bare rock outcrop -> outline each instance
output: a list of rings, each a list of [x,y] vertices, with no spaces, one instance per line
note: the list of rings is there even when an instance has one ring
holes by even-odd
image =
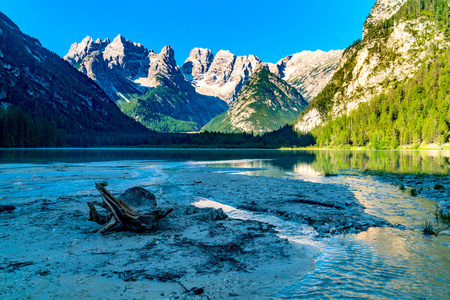
[[[196,48],[192,50],[190,55],[182,67],[183,73],[189,80],[195,88],[198,93],[206,95],[218,97],[230,104],[236,100],[239,92],[244,84],[255,72],[260,67],[267,67],[270,71],[296,88],[301,92],[307,101],[316,96],[324,87],[328,82],[333,74],[338,64],[343,52],[340,50],[327,52],[319,51],[314,52],[308,51],[304,51],[287,57],[274,64],[262,62],[258,57],[253,55],[243,56],[236,56],[229,51],[221,50],[218,52],[211,62],[212,57],[211,50]]]
[[[150,64],[149,62],[148,74],[147,78],[150,86],[155,87],[162,84],[163,82],[168,80],[172,86],[173,85],[181,89],[190,89],[190,86],[188,82],[181,72],[180,68],[177,65],[175,58],[175,54],[173,48],[169,45],[163,48],[159,54],[153,52],[149,56]],[[161,80],[162,77],[165,80]]]
[[[214,57],[210,49],[195,48],[191,50],[189,57],[185,61],[181,68],[182,73],[190,80],[197,79],[203,79],[204,74],[207,72],[213,61]]]
[[[301,92],[306,101],[312,100],[326,86],[333,75],[339,63],[343,53],[343,50],[334,50],[327,52],[318,50],[316,51],[304,51],[286,57],[275,64],[269,64],[270,71],[287,82]]]
[[[94,42],[91,37],[87,37],[80,43],[74,43],[64,59],[76,67],[80,71],[95,81],[108,95],[114,101],[127,101],[130,99],[125,95],[132,94],[141,94],[145,92],[146,88],[133,82],[141,77],[145,77],[149,62],[149,51],[139,43],[135,43],[125,39],[122,35],[118,35],[111,43],[108,38],[102,41],[98,39]]]

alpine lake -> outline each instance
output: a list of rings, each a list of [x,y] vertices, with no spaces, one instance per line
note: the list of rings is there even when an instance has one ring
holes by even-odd
[[[295,243],[313,244],[322,250],[316,258],[316,265],[312,271],[292,285],[279,292],[276,299],[450,299],[450,230],[445,230],[436,236],[422,234],[424,221],[434,222],[435,203],[450,206],[450,151],[309,150],[241,150],[165,149],[14,149],[0,151],[0,197],[4,197],[11,184],[12,170],[23,170],[23,174],[31,174],[24,171],[41,166],[53,166],[57,169],[78,166],[101,172],[111,185],[121,185],[125,188],[154,180],[163,182],[172,168],[179,169],[196,163],[199,168],[210,167],[230,168],[250,176],[288,177],[300,180],[341,185],[347,187],[365,207],[367,213],[383,218],[392,223],[392,227],[370,228],[366,231],[317,237],[313,230],[305,233],[304,229],[300,230],[290,221],[277,221],[275,225],[279,234]],[[53,193],[55,188],[42,185],[37,191],[23,190],[21,197],[45,197],[46,193]],[[84,187],[75,180],[60,181],[69,193]],[[130,182],[115,175],[126,171],[137,172]],[[269,223],[273,223],[270,215],[260,214],[258,220]],[[135,165],[148,167],[133,171]]]

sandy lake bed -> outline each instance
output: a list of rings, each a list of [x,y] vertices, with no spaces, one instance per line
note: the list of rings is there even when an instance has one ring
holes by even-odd
[[[347,188],[336,184],[313,183],[291,178],[255,177],[241,174],[247,170],[215,167],[212,163],[194,163],[143,161],[116,161],[112,162],[33,164],[4,164],[1,169],[0,204],[16,206],[14,211],[0,213],[0,294],[3,299],[68,299],[81,298],[104,299],[174,299],[275,298],[286,286],[294,284],[314,268],[316,257],[321,250],[312,244],[295,242],[284,237],[274,225],[259,221],[257,216],[266,215],[296,224],[299,234],[311,237],[363,231],[369,228],[390,225],[386,220],[365,213],[362,205]],[[108,180],[108,188],[116,196],[132,186],[140,186],[155,194],[160,208],[174,208],[173,212],[149,232],[135,233],[119,231],[104,235],[96,232],[101,226],[87,220],[89,210],[86,202],[101,199],[94,187],[94,182]]]

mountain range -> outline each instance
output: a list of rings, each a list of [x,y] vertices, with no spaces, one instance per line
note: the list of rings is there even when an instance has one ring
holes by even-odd
[[[105,91],[121,108],[123,112],[139,121],[150,129],[165,132],[195,131],[200,129],[216,116],[228,110],[228,106],[236,100],[241,89],[250,77],[260,68],[265,68],[304,94],[307,100],[315,96],[325,85],[331,77],[344,51],[316,52],[306,51],[289,56],[274,64],[262,62],[259,58],[253,55],[245,56],[237,56],[226,50],[221,50],[215,55],[208,49],[194,48],[180,69],[175,61],[173,49],[169,46],[164,47],[159,54],[119,35],[111,42],[107,39],[94,41],[91,37],[87,37],[80,43],[74,43],[64,58],[79,70],[98,83]],[[289,117],[283,119],[292,120],[292,112],[298,115],[305,105],[296,105],[296,111],[283,109],[279,112],[288,111]],[[258,131],[264,132],[257,126],[251,126]]]
[[[305,51],[288,56],[275,63],[264,63],[256,55],[237,56],[226,50],[213,54],[210,49],[194,48],[180,68],[175,60],[174,49],[167,45],[158,53],[119,35],[112,41],[88,38],[72,45],[64,60],[45,48],[36,40],[22,33],[18,27],[4,15],[0,14],[0,105],[1,146],[17,145],[17,141],[29,141],[18,145],[46,146],[67,144],[86,146],[101,144],[111,144],[113,139],[121,138],[128,141],[134,136],[141,138],[150,134],[147,129],[164,133],[198,131],[203,129],[208,139],[212,132],[250,132],[261,134],[283,128],[269,135],[273,142],[277,134],[284,134],[292,144],[298,132],[311,134],[304,141],[313,139],[321,147],[357,147],[390,148],[418,146],[422,144],[447,145],[450,138],[450,69],[450,5],[448,0],[377,0],[363,27],[363,36],[343,51],[317,52]],[[291,124],[297,133],[292,133],[286,124]]]

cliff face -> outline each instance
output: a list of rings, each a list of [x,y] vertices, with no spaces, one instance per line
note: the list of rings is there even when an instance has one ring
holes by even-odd
[[[107,94],[112,100],[119,103],[128,102],[133,94],[141,94],[145,93],[147,86],[136,83],[141,78],[145,78],[149,63],[149,51],[140,44],[131,42],[119,34],[111,43],[107,38],[102,42],[99,38],[94,42],[91,37],[87,37],[80,43],[73,43],[67,55],[63,58],[70,63],[83,73],[96,82]]]
[[[381,22],[390,18],[400,10],[401,6],[408,0],[377,0],[372,9],[368,17],[365,22],[363,32],[363,37],[368,31],[370,26],[375,26]]]
[[[360,103],[367,102],[382,94],[386,93],[390,88],[390,84],[412,77],[428,59],[432,57],[435,50],[448,48],[449,42],[436,20],[431,14],[421,12],[419,7],[415,8],[414,3],[406,0],[378,0],[374,6],[364,26],[364,35],[363,40],[346,49],[334,75],[322,92],[310,103],[310,107],[300,117],[294,128],[299,131],[307,132],[326,121],[348,113],[358,107]]]
[[[195,131],[199,130],[214,117],[227,110],[228,106],[224,101],[214,97],[210,97],[198,94],[182,73],[176,63],[174,56],[174,50],[169,46],[165,46],[158,55],[151,51],[149,59],[148,75],[144,83],[151,87],[144,95],[139,95],[130,100],[130,102],[123,105],[122,110],[128,115],[134,118],[152,130],[163,132],[178,132]]]
[[[189,56],[181,68],[196,90],[200,94],[217,97],[225,101],[229,104],[235,101],[237,94],[243,85],[254,72],[261,63],[260,59],[253,55],[247,56],[236,56],[229,51],[221,50],[214,57],[209,49],[204,49],[195,48],[191,52]]]
[[[326,52],[319,50],[314,52],[308,51],[304,51],[288,56],[280,61],[276,64],[268,64],[270,71],[297,89],[308,102],[314,98],[318,93],[322,91],[331,78],[335,71],[343,54],[343,50],[339,50]]]

